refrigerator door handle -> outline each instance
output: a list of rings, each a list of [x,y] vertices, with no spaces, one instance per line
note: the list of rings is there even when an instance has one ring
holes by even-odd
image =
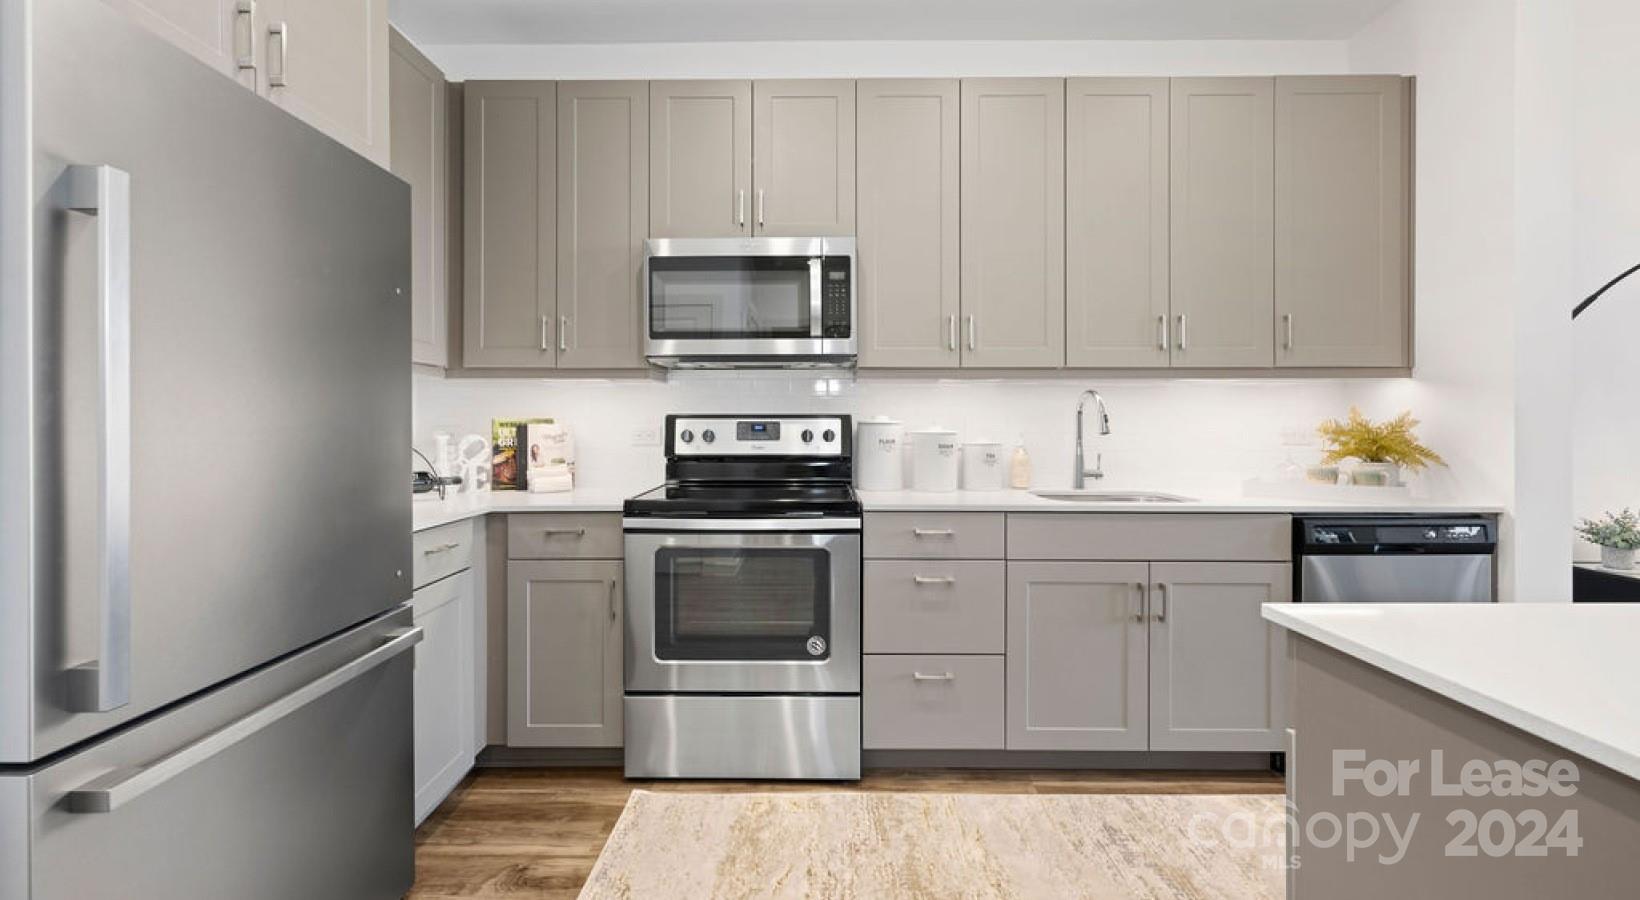
[[[108,165],[79,165],[67,169],[67,208],[72,212],[96,217],[98,308],[96,312],[99,482],[98,538],[99,550],[98,592],[100,631],[98,658],[67,670],[68,706],[75,712],[104,712],[120,708],[130,702],[131,674],[130,504],[130,249],[131,235],[129,173]]]
[[[66,794],[66,809],[73,813],[107,813],[115,810],[235,745],[399,655],[422,640],[424,633],[421,627],[395,629],[385,634],[386,642],[266,705],[182,748],[146,766],[109,772]]]

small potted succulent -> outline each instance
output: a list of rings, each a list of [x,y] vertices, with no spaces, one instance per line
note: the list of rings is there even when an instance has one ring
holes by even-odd
[[[1440,455],[1418,441],[1414,430],[1419,423],[1408,411],[1384,423],[1376,423],[1367,418],[1353,406],[1346,421],[1332,419],[1324,422],[1317,428],[1325,449],[1323,465],[1331,465],[1347,459],[1357,460],[1358,464],[1350,476],[1354,484],[1394,486],[1401,483],[1401,469],[1422,470],[1431,464],[1447,465]]]
[[[1576,531],[1582,538],[1601,547],[1601,560],[1604,567],[1616,570],[1630,570],[1634,568],[1635,550],[1640,547],[1640,518],[1627,507],[1616,513],[1607,512],[1599,519],[1583,519]]]

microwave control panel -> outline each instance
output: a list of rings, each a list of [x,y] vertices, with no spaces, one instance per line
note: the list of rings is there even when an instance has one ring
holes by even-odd
[[[822,284],[821,333],[824,338],[847,338],[852,336],[853,282],[850,258],[845,256],[823,257],[822,264]]]

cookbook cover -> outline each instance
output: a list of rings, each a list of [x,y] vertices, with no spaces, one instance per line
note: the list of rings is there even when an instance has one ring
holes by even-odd
[[[546,424],[555,421],[550,418],[522,418],[518,419],[492,419],[492,477],[491,490],[525,490],[524,468],[520,463],[520,432],[530,424]]]

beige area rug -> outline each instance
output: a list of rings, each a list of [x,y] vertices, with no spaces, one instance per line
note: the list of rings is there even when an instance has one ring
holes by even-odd
[[[1275,898],[1283,896],[1281,796],[1261,795],[1021,795],[850,793],[708,794],[634,791],[580,895],[583,900],[670,898],[1020,898]]]

